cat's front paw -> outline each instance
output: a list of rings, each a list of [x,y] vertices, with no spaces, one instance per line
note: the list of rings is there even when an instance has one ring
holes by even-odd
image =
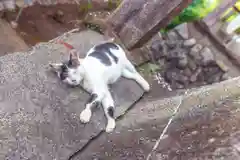
[[[92,114],[90,109],[85,109],[81,112],[80,117],[80,121],[83,123],[88,123],[90,120]]]
[[[112,132],[115,128],[116,124],[114,119],[110,119],[112,120],[108,120],[108,121],[105,131],[108,133]]]

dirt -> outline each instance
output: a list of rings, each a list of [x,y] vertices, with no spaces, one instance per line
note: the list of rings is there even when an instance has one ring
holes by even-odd
[[[16,33],[10,26],[6,21],[2,20],[0,20],[0,56],[7,55],[5,54],[16,52],[23,51],[27,50],[28,47],[24,42]]]
[[[81,23],[85,16],[93,12],[97,16],[103,17],[108,15],[109,9],[103,8],[100,6],[88,11],[82,9],[76,5],[72,4],[57,4],[59,5],[49,6],[48,7],[39,5],[35,5],[24,9],[19,19],[18,23],[18,27],[16,31],[19,35],[26,43],[27,45],[32,46],[40,42],[45,42],[57,37],[70,30],[75,28],[84,29],[86,26]],[[16,17],[19,9],[14,12],[9,12],[5,13],[3,17],[9,22],[13,21]]]

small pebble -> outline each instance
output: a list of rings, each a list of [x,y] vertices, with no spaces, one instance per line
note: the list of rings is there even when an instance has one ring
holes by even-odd
[[[198,131],[194,131],[190,134],[195,135],[199,134],[198,133]]]
[[[207,141],[210,143],[212,143],[216,141],[216,139],[215,138],[211,138]]]
[[[161,140],[166,139],[169,137],[166,133],[162,138],[163,139]]]
[[[222,82],[223,81],[230,79],[231,79],[231,76],[228,75],[228,73],[224,73],[221,78]]]
[[[196,39],[192,38],[191,39],[185,40],[183,44],[183,46],[188,47],[193,47],[196,43]]]
[[[216,63],[223,72],[228,72],[229,70],[228,66],[226,65],[221,61],[217,60]]]

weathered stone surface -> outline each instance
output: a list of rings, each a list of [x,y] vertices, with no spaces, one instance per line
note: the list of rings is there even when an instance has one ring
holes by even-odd
[[[149,54],[146,54],[150,52],[147,47],[141,47],[143,48],[136,49],[131,51],[128,57],[129,57],[129,59],[133,64],[134,62],[134,65],[138,66],[150,60],[151,59]]]
[[[37,159],[51,160],[55,159],[60,160],[66,160],[68,156],[86,144],[88,140],[97,135],[105,126],[105,119],[102,110],[96,109],[90,123],[85,125],[81,124],[79,120],[79,113],[83,110],[86,100],[89,96],[80,87],[76,88],[71,88],[61,83],[56,76],[49,69],[48,64],[54,62],[59,62],[60,60],[68,58],[67,51],[63,46],[58,44],[48,43],[47,45],[43,44],[36,46],[34,52],[24,53],[17,53],[4,56],[0,58],[0,86],[1,90],[0,97],[0,122],[1,126],[0,135],[0,159],[24,159],[39,160]],[[113,86],[112,91],[117,109],[116,116],[123,114],[129,106],[143,94],[142,89],[133,81],[122,79]],[[103,37],[95,32],[89,31],[83,31],[85,32],[75,33],[69,36],[66,40],[78,49],[79,49],[82,57],[93,45],[102,41]]]
[[[172,40],[169,39],[165,41],[165,43],[167,46],[169,50],[176,49],[177,49],[181,48],[182,42],[181,40],[176,40],[178,39]]]
[[[169,23],[171,19],[179,13],[185,7],[190,3],[190,1],[176,0],[172,1],[168,1],[158,0],[154,1],[138,0],[139,1],[131,0],[124,0],[121,5],[113,15],[109,18],[108,23],[113,25],[113,27],[119,36],[122,41],[128,49],[138,48],[140,47],[154,36],[158,31],[159,33],[159,28],[163,28]]]
[[[227,80],[233,78],[227,74],[229,73],[224,73],[221,78],[222,81]]]
[[[119,33],[122,28],[126,23],[126,22],[137,14],[142,6],[146,1],[147,0],[137,0],[139,1],[131,0],[124,0],[112,15],[111,15],[107,21],[107,23],[111,25],[116,32]]]
[[[191,77],[190,78],[191,83],[192,82],[196,82],[197,80],[197,78],[202,71],[201,67],[200,69],[199,67],[196,71],[195,73],[194,71],[194,75],[193,73]]]
[[[200,60],[201,59],[200,55],[200,51],[204,48],[203,47],[201,44],[197,44],[193,46],[189,53],[189,54],[192,58],[196,60]]]
[[[229,71],[229,67],[221,61],[220,60],[216,60],[216,63],[223,72],[228,72]]]
[[[189,38],[189,35],[187,23],[184,23],[180,25],[175,28],[175,29],[182,38],[186,40],[187,39]]]
[[[209,48],[205,47],[205,48],[201,50],[200,54],[202,58],[202,60],[201,60],[203,65],[207,65],[215,60],[214,54],[212,52]]]
[[[222,74],[223,73],[219,72],[211,76],[207,79],[207,82],[210,84],[219,82],[221,80]]]
[[[59,4],[83,4],[81,5],[88,3],[90,4],[88,5],[84,5],[87,7],[90,5],[93,5],[91,6],[89,7],[93,7],[97,5],[100,6],[109,6],[110,8],[110,3],[111,1],[111,5],[116,5],[114,6],[118,5],[121,0],[92,0],[91,1],[85,0],[33,0],[35,1],[31,0],[27,0],[25,5],[31,6],[35,4],[35,3],[46,6],[54,5]],[[19,4],[19,2],[16,3]],[[20,0],[16,0],[18,1]]]
[[[167,36],[168,40],[173,41],[175,41],[179,39],[179,37],[175,31],[173,30],[174,31],[169,31],[167,34]]]
[[[186,55],[182,56],[178,61],[178,65],[176,66],[180,69],[185,69],[185,68],[188,64],[188,59]]]
[[[190,38],[192,39],[185,40],[183,44],[183,46],[187,47],[191,47],[195,45],[196,43],[196,39],[194,38]]]
[[[189,60],[188,62],[188,66],[191,71],[195,71],[197,69],[197,65],[193,60]]]
[[[192,75],[192,71],[188,68],[186,68],[183,70],[183,74],[188,77],[190,77]]]
[[[115,130],[115,134],[104,134],[95,141],[89,145],[88,149],[77,156],[74,160],[102,159],[127,160],[146,159],[147,156],[151,151],[162,132],[168,121],[172,116],[181,99],[182,99],[181,103],[180,110],[170,125],[166,134],[159,144],[155,153],[158,156],[153,156],[151,160],[169,159],[176,160],[180,157],[185,160],[212,159],[217,160],[224,155],[223,159],[232,160],[239,159],[239,153],[238,155],[240,132],[239,106],[238,102],[240,98],[238,95],[240,90],[239,84],[240,84],[239,78],[228,81],[197,89],[191,90],[186,95],[173,97],[137,105],[134,109],[130,111],[124,119],[118,122],[121,127]],[[213,139],[214,138],[216,143],[209,144],[209,139]]]
[[[168,52],[167,54],[167,47],[164,43],[164,42],[159,41],[155,41],[155,43],[154,41],[150,47],[151,52],[153,56],[155,59],[159,59],[159,58],[167,56]]]
[[[149,52],[148,52],[150,59],[156,61],[154,60],[158,60],[158,59],[167,55],[167,49],[162,38],[162,36],[159,32],[159,34],[156,34],[148,43],[144,45],[145,48],[149,48],[148,49]],[[144,54],[146,54],[145,52]]]

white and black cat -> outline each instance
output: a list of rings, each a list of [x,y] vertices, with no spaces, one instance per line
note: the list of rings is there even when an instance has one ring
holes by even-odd
[[[54,64],[50,64],[50,65],[58,75],[63,82],[73,86],[81,85],[85,89],[92,94],[86,105],[84,110],[80,113],[80,119],[83,124],[89,122],[92,114],[92,108],[98,104],[102,104],[107,120],[106,132],[110,132],[114,130],[115,126],[114,109],[114,101],[110,92],[108,85],[113,83],[117,81],[121,76],[126,78],[135,80],[146,92],[150,90],[150,87],[148,83],[136,70],[129,60],[128,60],[124,51],[120,46],[114,43],[109,41],[96,45],[88,51],[87,55],[84,59],[80,59],[78,55],[78,51],[68,44],[64,42],[60,42],[70,49],[70,57],[68,62],[64,63]]]

